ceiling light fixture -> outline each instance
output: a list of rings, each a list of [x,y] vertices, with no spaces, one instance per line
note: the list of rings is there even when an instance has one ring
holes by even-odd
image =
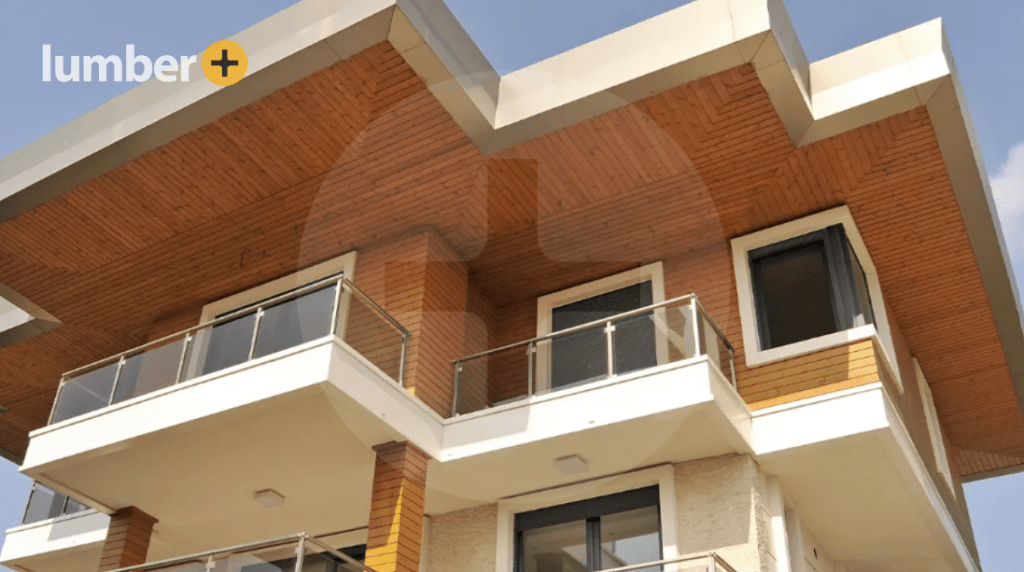
[[[267,489],[258,491],[253,494],[253,500],[267,508],[271,508],[283,505],[285,502],[285,497],[272,489]]]
[[[587,462],[578,455],[573,455],[565,457],[559,458],[555,460],[555,466],[563,473],[567,475],[571,475],[583,473],[587,471],[589,467]]]

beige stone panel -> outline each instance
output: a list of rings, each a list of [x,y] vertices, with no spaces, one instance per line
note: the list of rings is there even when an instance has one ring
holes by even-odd
[[[495,570],[497,531],[497,505],[491,504],[429,517],[430,522],[425,545],[426,572],[491,572]]]

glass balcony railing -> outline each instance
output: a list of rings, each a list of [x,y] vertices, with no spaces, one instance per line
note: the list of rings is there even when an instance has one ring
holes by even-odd
[[[256,359],[263,358],[317,339],[336,335],[398,383],[403,384],[406,353],[409,335],[405,328],[348,280],[339,275],[323,279],[252,306],[240,309],[189,329],[67,373],[62,378],[50,417],[52,424]]]
[[[603,569],[602,572],[738,572],[714,551],[703,554],[695,554],[676,558]]]
[[[88,509],[86,505],[66,495],[55,491],[44,485],[34,482],[30,492],[21,524],[30,524],[62,516],[81,512]]]
[[[736,387],[734,349],[694,295],[690,295],[630,311],[453,361],[455,386],[452,415],[462,415],[537,395],[545,394],[655,367],[705,356]]]
[[[304,534],[296,535],[248,544],[120,569],[116,572],[262,572],[372,572],[376,571],[316,539]]]

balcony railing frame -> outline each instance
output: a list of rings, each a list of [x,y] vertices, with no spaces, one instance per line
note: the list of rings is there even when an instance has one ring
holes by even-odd
[[[296,565],[295,572],[302,572],[306,550],[306,546],[311,544],[363,572],[378,572],[331,547],[316,538],[304,533],[287,536],[207,551],[144,564],[120,568],[111,572],[144,572],[169,568],[176,565],[196,562],[204,559],[208,560],[208,570],[212,570],[211,564],[217,560],[257,550],[285,545],[296,542]]]
[[[40,519],[31,523],[27,520],[29,515],[29,511],[32,505],[32,499],[41,485],[55,494],[65,496],[61,508],[60,513],[56,516],[49,518],[57,518],[68,515],[67,509],[70,501],[73,500],[83,506],[87,506],[65,494],[48,487],[33,480],[25,505],[21,522],[22,525],[43,521],[49,519]],[[71,514],[77,514],[77,511]]]
[[[717,337],[721,340],[729,355],[730,373],[722,372],[723,376],[727,374],[734,389],[738,388],[735,363],[735,351],[725,335],[701,303],[696,294],[691,293],[683,296],[621,313],[616,315],[503,346],[468,356],[453,360],[453,374],[454,382],[453,393],[452,416],[459,415],[458,409],[460,385],[460,377],[464,363],[521,347],[526,348],[528,364],[527,397],[532,397],[535,392],[535,371],[537,344],[603,326],[606,340],[608,378],[615,377],[614,342],[615,324],[629,318],[646,314],[671,306],[689,305],[691,313],[691,325],[693,329],[695,347],[699,356],[701,351],[703,323],[710,325]]]
[[[703,560],[709,560],[708,565],[708,571],[716,571],[718,566],[722,566],[727,572],[736,572],[738,571],[715,552],[711,551],[706,553],[690,555],[680,557],[624,566],[620,567],[602,570],[601,572],[630,572],[658,566],[664,570],[665,566]]]
[[[375,312],[393,326],[402,336],[397,383],[404,388],[406,360],[410,334],[406,328],[353,283],[341,274],[335,274],[263,301],[257,305],[243,308],[189,328],[69,371],[63,374],[51,408],[47,424],[52,424],[65,384],[81,375],[92,372],[116,363],[117,368],[106,407],[113,404],[123,368],[128,359],[144,353],[148,350],[181,339],[182,349],[173,385],[182,383],[184,376],[190,345],[194,343],[197,332],[255,313],[256,318],[250,343],[247,362],[254,358],[262,315],[266,309],[331,285],[336,285],[332,316],[327,337],[337,335],[339,324],[339,314],[344,303],[342,291],[357,296]]]

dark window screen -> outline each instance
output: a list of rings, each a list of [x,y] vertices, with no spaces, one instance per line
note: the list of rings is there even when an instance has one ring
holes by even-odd
[[[767,349],[826,335],[838,331],[824,241],[816,241],[752,260],[752,275],[758,307],[758,318],[762,348]]]
[[[557,388],[603,378],[608,373],[606,336],[603,327],[596,327],[592,329],[556,338],[551,343],[551,388]],[[552,331],[555,332],[594,321],[608,318],[624,312],[651,305],[653,301],[652,283],[648,281],[552,309]],[[654,325],[649,314],[617,322],[614,337],[616,373],[620,374],[657,365]]]

